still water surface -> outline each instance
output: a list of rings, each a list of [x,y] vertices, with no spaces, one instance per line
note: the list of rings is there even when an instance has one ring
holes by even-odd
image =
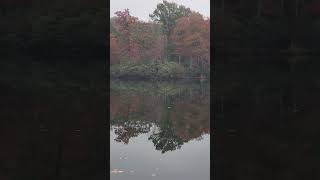
[[[210,106],[209,83],[190,84],[182,83],[161,83],[129,82],[111,81],[110,103],[111,120],[110,129],[110,172],[112,180],[144,180],[155,179],[196,180],[210,180],[210,120],[209,113]]]

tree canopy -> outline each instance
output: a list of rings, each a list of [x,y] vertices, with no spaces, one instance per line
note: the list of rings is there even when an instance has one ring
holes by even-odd
[[[114,17],[111,17],[110,32],[110,51],[111,49],[110,59],[111,65],[123,66],[122,70],[116,68],[112,74],[121,73],[126,76],[135,76],[137,73],[144,77],[144,74],[167,74],[172,77],[178,72],[189,72],[193,76],[197,76],[204,73],[209,73],[210,57],[210,18],[205,18],[199,13],[195,12],[184,6],[169,2],[165,1],[158,4],[156,8],[150,16],[153,21],[145,22],[131,15],[129,9],[116,12]],[[128,63],[132,63],[135,65],[124,65]],[[133,67],[138,67],[134,71]],[[130,70],[126,67],[131,67]]]

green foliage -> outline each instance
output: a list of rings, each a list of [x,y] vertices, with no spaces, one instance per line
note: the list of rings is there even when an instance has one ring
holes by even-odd
[[[163,32],[166,36],[166,44],[165,48],[167,59],[168,59],[172,58],[170,56],[173,51],[171,45],[170,37],[173,30],[176,25],[176,21],[180,18],[189,15],[191,12],[191,10],[182,5],[179,6],[175,3],[171,3],[164,0],[163,2],[158,4],[157,7],[152,14],[149,15],[152,20],[157,23],[160,23]]]
[[[158,66],[158,72],[157,76],[167,78],[182,78],[182,76],[184,73],[184,67],[174,62],[166,62],[159,65]]]
[[[152,79],[172,79],[183,78],[185,73],[185,68],[182,66],[174,62],[168,62],[160,63],[156,62],[152,61],[154,62],[150,62],[136,63],[128,62],[120,64],[112,65],[110,69],[110,71],[111,77],[120,78],[133,78]]]
[[[116,16],[111,18],[110,31],[110,46],[111,54],[109,59],[111,66],[111,76],[116,78],[135,79],[178,79],[187,77],[189,78],[192,76],[186,76],[186,71],[189,66],[194,66],[187,71],[195,71],[187,74],[199,76],[205,74],[209,78],[208,70],[210,66],[209,40],[210,38],[209,19],[204,19],[201,14],[193,12],[189,9],[182,6],[164,1],[163,3],[158,4],[158,8],[154,12],[154,14],[150,15],[155,22],[147,22],[141,21],[137,18],[130,15],[129,10],[115,12]],[[175,34],[181,30],[175,30],[178,26],[183,30],[188,29],[189,34],[177,37],[175,35],[169,36],[169,33]],[[165,32],[161,32],[161,27],[166,26],[171,30]],[[185,21],[188,21],[187,26],[183,26]],[[189,18],[193,20],[190,23]]]
[[[190,93],[190,91],[194,92],[199,92],[200,90],[199,84],[195,83],[195,82],[177,83],[176,81],[172,82],[165,81],[159,82],[153,84],[149,82],[143,81],[125,81],[117,80],[119,81],[111,80],[110,83],[110,87],[111,91],[117,92],[130,93],[134,92],[153,96],[172,96],[170,97],[178,96],[185,93]],[[207,90],[210,88],[208,83],[203,86]]]
[[[176,20],[181,17],[186,16],[191,13],[191,10],[182,5],[179,6],[175,3],[171,3],[164,0],[163,3],[159,3],[153,13],[153,14],[148,15],[152,18],[151,19],[162,24],[163,30],[165,34],[166,34],[170,33],[173,28],[174,28]]]

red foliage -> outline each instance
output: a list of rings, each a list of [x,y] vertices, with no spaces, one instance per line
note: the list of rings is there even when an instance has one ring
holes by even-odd
[[[181,56],[191,59],[197,60],[196,64],[202,63],[209,64],[210,58],[210,19],[204,19],[199,13],[193,13],[189,16],[178,19],[172,38],[174,43],[176,47],[176,53]]]
[[[120,62],[120,50],[119,46],[118,41],[114,35],[110,34],[110,64],[116,64]]]
[[[139,58],[139,56],[137,53],[137,46],[132,38],[131,31],[134,27],[137,20],[138,19],[130,15],[128,8],[123,11],[118,11],[115,13],[117,16],[116,20],[115,18],[115,22],[117,25],[117,29],[120,34],[121,34],[123,44],[122,42],[121,45],[121,54],[122,54],[128,59],[130,59],[135,60]]]
[[[138,18],[131,16],[128,9],[124,11],[120,11],[116,12],[116,17],[112,19],[112,26],[116,29],[117,33],[113,34],[112,33],[113,39],[110,39],[111,52],[112,56],[111,58],[126,59],[135,62],[139,62],[146,59],[151,60],[156,60],[161,58],[163,51],[163,39],[161,34],[155,33],[160,29],[159,25],[152,23],[146,23],[138,20]],[[113,64],[118,60],[111,60]]]

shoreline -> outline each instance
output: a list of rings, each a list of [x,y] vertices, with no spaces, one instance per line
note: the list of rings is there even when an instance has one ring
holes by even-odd
[[[198,79],[200,78],[181,78],[163,79],[157,79],[143,78],[134,77],[128,78],[116,78],[110,77],[110,81],[115,81],[132,82],[193,82],[191,83],[198,82],[210,82],[210,77],[208,78]]]

